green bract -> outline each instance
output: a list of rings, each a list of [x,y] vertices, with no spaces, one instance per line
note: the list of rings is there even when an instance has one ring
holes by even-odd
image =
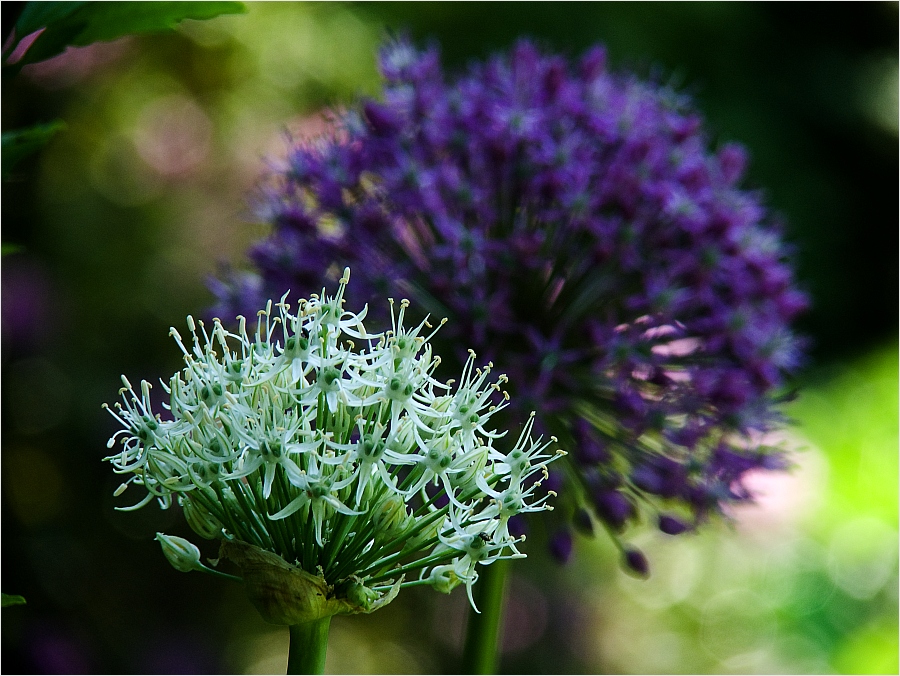
[[[477,369],[472,351],[458,383],[438,381],[432,374],[441,360],[432,353],[427,319],[413,329],[403,327],[406,300],[384,333],[369,333],[362,324],[366,311],[355,314],[342,309],[348,268],[334,297],[312,295],[292,314],[285,298],[259,312],[256,330],[250,335],[241,316],[237,333],[228,332],[217,318],[210,329],[188,317],[193,343],[187,347],[174,327],[171,332],[185,356],[186,367],[162,386],[169,398],[167,419],[151,413],[150,384],[142,381],[139,396],[123,376],[122,402],[111,413],[124,427],[109,440],[110,449],[119,437],[120,450],[106,458],[120,474],[131,475],[117,493],[134,483],[148,492],[131,510],[157,499],[163,508],[180,503],[191,528],[203,538],[223,540],[222,555],[241,567],[250,597],[269,621],[289,624],[338,613],[369,612],[389,602],[401,587],[426,583],[445,593],[464,582],[470,595],[478,567],[500,559],[524,557],[506,526],[511,515],[548,509],[551,492],[535,496],[548,463],[563,453],[545,453],[549,444],[531,440],[532,419],[507,454],[493,447],[504,434],[488,428],[492,414],[505,405],[504,375],[490,382],[491,365]],[[169,559],[178,552],[179,570],[205,569],[189,542],[159,536]]]

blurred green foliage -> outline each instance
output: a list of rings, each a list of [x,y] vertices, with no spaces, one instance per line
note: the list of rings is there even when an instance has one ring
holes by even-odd
[[[888,345],[847,365],[817,373],[788,412],[797,421],[786,440],[797,466],[789,475],[758,477],[759,505],[739,510],[729,532],[713,529],[674,541],[651,531],[638,536],[655,567],[650,581],[643,584],[620,575],[612,587],[605,580],[614,578],[615,554],[601,542],[584,542],[575,571],[567,581],[570,591],[583,590],[585,612],[595,627],[579,639],[580,648],[620,673],[896,673],[898,669],[897,477],[898,409],[896,345]]]
[[[24,130],[2,133],[2,176],[4,181],[11,178],[13,170],[20,161],[42,148],[55,134],[65,128],[64,123],[57,121],[46,124],[38,125]]]
[[[247,10],[241,2],[161,2],[150,1],[136,4],[120,2],[31,2],[26,4],[15,25],[16,38],[4,52],[4,56],[15,51],[17,43],[36,31],[43,30],[14,64],[17,70],[31,63],[45,60],[63,52],[68,46],[84,46],[100,41],[109,41],[127,35],[171,30],[184,19],[209,19],[223,14],[242,13]]]
[[[23,66],[48,59],[61,53],[69,46],[84,46],[100,41],[110,41],[129,34],[150,33],[171,30],[184,19],[207,19],[223,14],[245,12],[244,4],[237,2],[145,2],[138,5],[118,2],[28,2],[9,4],[13,12],[20,11],[11,33],[7,36],[4,29],[3,65],[5,78],[18,73]],[[4,132],[2,138],[3,181],[9,179],[16,164],[45,145],[53,135],[66,127],[60,120],[19,130]]]
[[[545,560],[538,526],[528,544],[529,561],[515,566],[502,667],[505,672],[866,673],[897,671],[897,362],[896,349],[897,3],[795,5],[787,3],[248,3],[248,14],[182,22],[175,31],[74,48],[2,80],[4,131],[64,118],[68,129],[18,165],[2,202],[3,240],[24,246],[2,260],[2,511],[4,587],[22,592],[29,604],[4,615],[1,667],[9,673],[252,673],[284,670],[288,634],[259,620],[239,586],[171,570],[151,538],[157,530],[188,536],[178,511],[113,512],[116,479],[100,461],[113,426],[99,405],[115,398],[119,372],[154,381],[179,367],[179,355],[167,332],[211,302],[203,281],[221,259],[240,264],[248,244],[265,231],[247,217],[255,183],[284,154],[288,135],[310,141],[330,128],[322,111],[380,91],[373,54],[385,33],[408,29],[418,41],[437,39],[453,68],[506,46],[523,33],[573,56],[594,41],[606,42],[612,65],[682,82],[705,112],[715,140],[740,140],[752,152],[750,178],[784,216],[815,305],[805,327],[814,340],[815,361],[788,413],[798,421],[784,442],[799,447],[796,471],[759,482],[760,506],[737,515],[733,528],[712,524],[699,535],[671,538],[648,531],[633,536],[649,553],[654,575],[644,583],[619,572],[614,549],[603,539],[579,539],[575,564],[563,570]],[[335,620],[328,669],[333,672],[456,672],[465,615],[465,596],[409,590],[375,617]]]
[[[883,478],[898,476],[898,456],[894,452],[898,447],[898,392],[897,388],[898,356],[892,346],[861,357],[850,364],[836,364],[818,374],[797,402],[790,407],[789,413],[798,419],[798,431],[828,455],[830,466],[830,476],[818,525],[824,533],[832,531],[836,525],[847,521],[848,517],[868,517],[879,520],[895,530],[898,524],[898,484]]]
[[[2,607],[6,607],[18,605],[25,605],[27,600],[23,597],[18,595],[12,595],[3,593],[2,596]]]

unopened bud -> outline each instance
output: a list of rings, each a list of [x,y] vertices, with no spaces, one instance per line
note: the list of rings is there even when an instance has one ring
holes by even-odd
[[[448,594],[461,582],[452,565],[443,565],[433,568],[429,577],[431,586],[437,591]]]
[[[381,501],[375,509],[372,516],[374,522],[379,532],[384,533],[389,536],[406,528],[408,518],[408,514],[405,503],[399,496],[391,495]]]
[[[643,578],[649,577],[649,564],[644,554],[636,548],[626,548],[623,552],[623,562],[627,570]]]
[[[164,555],[175,569],[182,572],[190,572],[194,570],[199,570],[204,568],[200,561],[200,549],[185,539],[175,536],[171,536],[161,533],[157,533],[155,539],[160,542]]]
[[[688,530],[689,526],[679,519],[669,515],[660,515],[659,517],[658,524],[660,531],[669,535],[678,535]]]
[[[379,594],[373,590],[358,582],[353,582],[346,591],[346,599],[356,606],[367,611],[371,610],[372,603],[378,599]]]
[[[192,530],[205,539],[212,540],[220,536],[222,531],[223,524],[205,508],[195,503],[185,496],[182,505],[185,518]]]

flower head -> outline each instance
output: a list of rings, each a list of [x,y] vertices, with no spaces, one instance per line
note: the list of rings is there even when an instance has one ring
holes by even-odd
[[[435,332],[426,319],[413,329],[404,326],[405,300],[388,331],[370,334],[363,323],[366,310],[356,314],[343,309],[348,269],[335,296],[311,295],[292,313],[286,297],[258,312],[255,331],[249,331],[242,316],[235,334],[216,319],[211,328],[188,317],[191,339],[186,343],[174,328],[170,330],[184,356],[186,366],[165,385],[167,417],[152,413],[149,382],[142,382],[139,395],[123,376],[122,403],[109,411],[123,427],[108,442],[122,447],[106,458],[118,473],[130,476],[117,494],[133,483],[147,492],[130,510],[156,499],[163,508],[180,503],[191,528],[203,538],[224,540],[223,554],[243,567],[246,579],[255,579],[260,567],[279,579],[298,599],[309,597],[309,585],[327,586],[340,603],[314,612],[365,612],[384,604],[403,586],[427,583],[443,591],[465,582],[470,594],[480,565],[523,556],[505,525],[513,514],[548,509],[545,497],[534,498],[534,479],[547,474],[548,444],[530,439],[531,420],[507,454],[494,447],[502,435],[490,427],[492,417],[506,405],[501,392],[503,375],[492,381],[492,365],[477,369],[471,352],[457,387],[433,376],[439,361],[429,342]],[[158,534],[165,555],[179,571],[210,570],[200,562],[200,550],[184,539]],[[290,623],[305,615],[293,607],[272,610],[270,600],[252,596],[269,620]]]
[[[595,47],[573,65],[522,40],[510,53],[473,65],[461,77],[445,79],[436,49],[420,51],[401,39],[382,50],[383,101],[366,101],[342,117],[338,136],[292,147],[283,167],[263,189],[258,202],[260,217],[272,224],[272,234],[250,250],[265,293],[279,292],[283,286],[305,289],[338,265],[366,261],[356,296],[364,300],[394,288],[410,295],[421,308],[450,317],[446,352],[465,362],[459,339],[508,367],[516,396],[505,415],[521,421],[535,408],[548,428],[573,446],[574,490],[612,532],[649,512],[671,533],[688,529],[728,503],[750,498],[740,484],[747,471],[778,467],[777,452],[760,444],[760,434],[779,422],[775,397],[801,359],[801,343],[787,327],[807,302],[793,284],[787,250],[758,195],[738,188],[747,156],[733,143],[710,153],[700,118],[688,99],[670,88],[606,70],[604,49]],[[235,284],[217,282],[216,290],[225,308],[256,302],[253,285],[238,277]],[[561,511],[574,516],[579,509],[574,502]]]

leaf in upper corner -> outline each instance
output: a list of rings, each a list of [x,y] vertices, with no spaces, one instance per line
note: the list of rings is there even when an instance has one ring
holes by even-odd
[[[2,607],[6,608],[5,607],[18,605],[22,605],[26,604],[26,599],[19,595],[10,595],[3,593],[0,596],[2,596]]]
[[[18,162],[41,148],[59,131],[65,128],[65,124],[61,120],[10,132],[3,132],[2,138],[2,178],[6,181],[11,175],[13,169]]]
[[[16,36],[19,40],[42,28],[62,21],[86,4],[86,2],[63,2],[50,1],[46,2],[27,2],[15,26]]]
[[[55,13],[51,10],[41,11],[36,9],[31,12],[24,27],[36,30],[41,18],[46,15],[46,27],[21,59],[13,67],[17,69],[25,65],[50,58],[64,51],[67,46],[83,46],[100,41],[111,41],[124,35],[171,31],[184,19],[206,20],[223,14],[245,13],[247,7],[241,2],[130,2],[112,1],[106,2],[63,3],[32,3],[37,4],[79,4],[75,11],[65,13],[63,7]]]

